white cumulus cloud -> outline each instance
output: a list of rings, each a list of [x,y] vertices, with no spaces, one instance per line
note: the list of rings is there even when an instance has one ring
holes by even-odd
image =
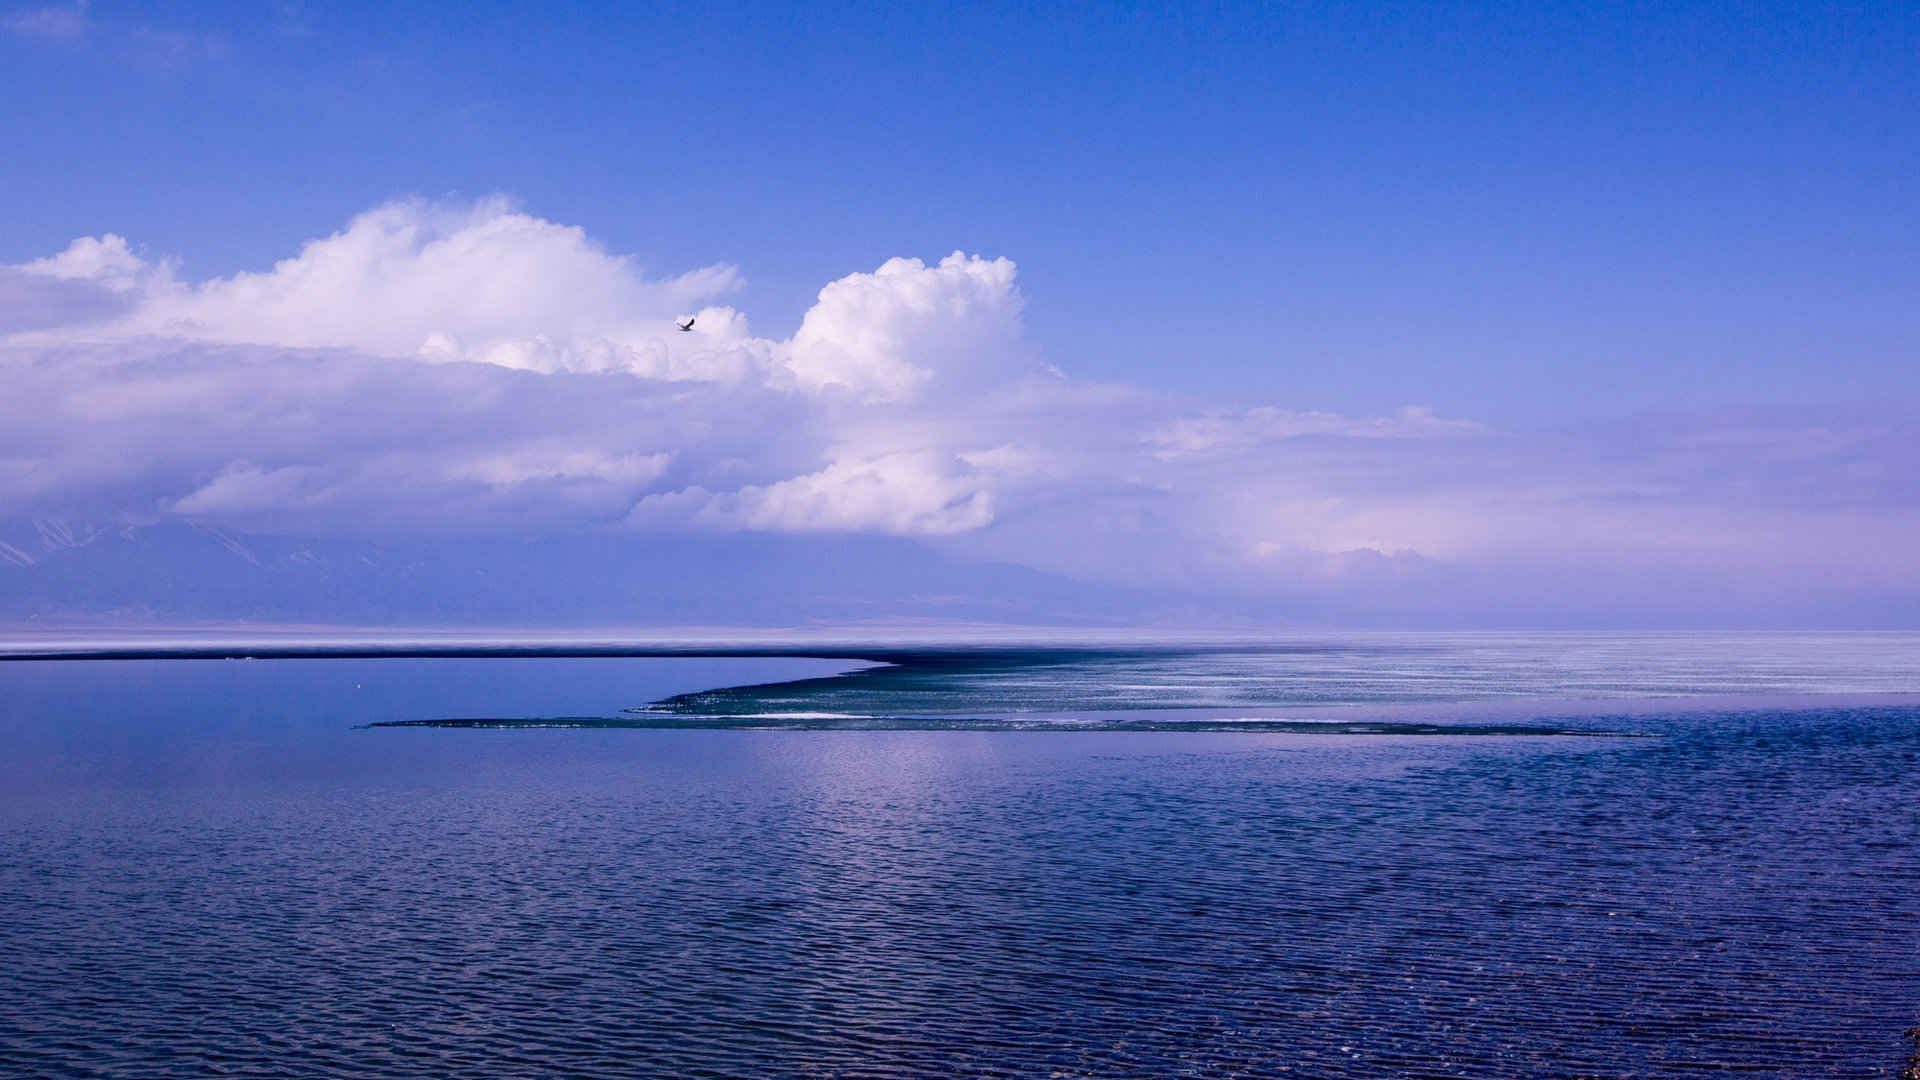
[[[89,282],[116,293],[125,293],[140,287],[164,289],[171,285],[171,266],[165,263],[149,264],[131,251],[124,237],[108,232],[102,236],[76,238],[63,252],[19,265],[16,270],[59,280]]]
[[[808,388],[840,387],[873,401],[910,399],[938,375],[951,382],[974,381],[1008,373],[1020,360],[1020,297],[1014,285],[1016,266],[1005,257],[990,260],[956,251],[932,267],[912,258],[891,258],[871,274],[855,273],[825,286],[793,339],[789,363],[796,378]]]
[[[397,201],[358,215],[339,233],[306,243],[298,254],[267,269],[188,285],[175,281],[167,266],[146,264],[115,234],[76,240],[65,252],[17,268],[57,278],[89,280],[121,292],[140,289],[137,305],[117,322],[88,329],[91,339],[155,336],[216,343],[351,349],[380,356],[479,361],[538,371],[638,370],[660,377],[737,376],[743,364],[710,335],[669,342],[673,315],[737,288],[740,276],[730,266],[714,265],[662,280],[646,276],[631,258],[608,253],[579,230],[519,212],[504,198],[490,198],[467,204]],[[736,325],[729,310],[713,308],[705,321],[723,329]],[[669,359],[670,346],[680,347],[680,360]]]
[[[992,495],[979,475],[966,461],[931,453],[897,453],[855,460],[836,461],[822,469],[767,485],[748,485],[735,491],[713,492],[697,487],[641,500],[630,520],[641,527],[663,522],[683,521],[698,527],[783,532],[874,532],[899,535],[940,535],[974,530],[992,521]]]
[[[1915,430],[1903,420],[1854,416],[1707,417],[1607,430],[1513,435],[1412,405],[1372,417],[1249,402],[1228,409],[1135,386],[1087,383],[1053,371],[1024,340],[1016,266],[1008,259],[956,252],[933,263],[898,257],[826,284],[790,339],[759,337],[723,299],[741,279],[726,265],[658,276],[568,227],[489,199],[459,204],[401,201],[372,209],[268,268],[193,283],[114,232],[80,239],[59,252],[0,272],[0,517],[41,514],[144,520],[171,515],[268,532],[501,529],[707,530],[913,535],[953,552],[1106,581],[1229,591],[1372,588],[1395,601],[1434,587],[1442,568],[1477,568],[1473,587],[1516,594],[1602,581],[1623,594],[1698,574],[1729,582],[1865,575],[1878,582],[1919,581]]]

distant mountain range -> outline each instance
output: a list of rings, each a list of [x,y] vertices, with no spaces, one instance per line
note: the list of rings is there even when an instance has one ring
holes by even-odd
[[[337,624],[692,625],[779,625],[905,618],[1038,624],[1129,623],[1163,602],[1146,592],[1092,585],[1011,565],[957,561],[910,540],[869,536],[740,534],[415,536],[401,539],[305,538],[252,534],[178,520],[128,526],[43,518],[0,521],[0,617],[108,619],[131,622],[270,620]]]
[[[1340,594],[1253,588],[1188,593],[1087,582],[1011,564],[967,560],[910,539],[844,534],[697,533],[653,535],[613,532],[316,537],[253,534],[177,519],[137,525],[50,518],[0,520],[0,627],[278,623],[323,626],[569,629],[807,627],[897,623],[1245,630],[1321,626],[1393,629],[1527,628],[1910,628],[1920,624],[1920,597],[1870,588],[1802,597],[1791,580],[1754,582],[1746,595],[1727,588],[1700,604],[1706,585],[1673,579],[1670,603],[1648,598],[1660,582],[1595,572],[1581,591],[1491,574],[1454,573],[1417,559],[1362,565]]]

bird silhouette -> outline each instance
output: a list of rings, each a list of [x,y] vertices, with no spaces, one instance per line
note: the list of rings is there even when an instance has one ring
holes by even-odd
[[[682,321],[676,321],[676,325],[679,331],[684,332],[690,332],[695,322],[695,317],[689,317]]]

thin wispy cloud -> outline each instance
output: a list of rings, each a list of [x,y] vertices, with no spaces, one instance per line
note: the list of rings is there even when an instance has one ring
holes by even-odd
[[[86,36],[90,25],[88,0],[76,0],[76,3],[20,10],[0,17],[0,26],[12,33],[26,37],[56,42],[75,42]]]
[[[75,46],[85,43],[102,48],[114,58],[141,69],[178,72],[228,55],[228,43],[220,36],[129,17],[101,18],[86,0],[70,4],[24,9],[0,17],[0,28],[21,38],[54,45]]]
[[[225,40],[217,36],[158,26],[138,25],[125,28],[121,43],[134,59],[145,66],[171,71],[181,71],[209,61],[218,60],[227,55],[229,47]]]

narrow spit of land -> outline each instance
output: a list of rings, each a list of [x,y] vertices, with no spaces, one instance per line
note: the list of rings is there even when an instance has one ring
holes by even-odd
[[[494,634],[130,633],[120,636],[0,636],[0,661],[98,661],[457,659],[804,659],[843,662],[849,669],[827,677],[715,687],[615,709],[615,715],[431,716],[385,722],[380,726],[537,727],[1231,731],[1338,734],[1622,735],[1634,733],[1629,717],[1661,713],[1904,705],[1919,701],[1920,635],[1569,633],[1565,634],[1421,633],[1178,638],[1141,632],[1100,640],[1057,633],[1000,631],[941,639],[925,634],[715,633],[639,638]]]

